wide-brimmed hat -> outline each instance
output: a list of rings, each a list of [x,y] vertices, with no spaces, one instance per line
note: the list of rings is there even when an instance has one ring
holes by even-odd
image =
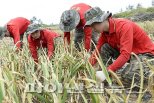
[[[108,12],[106,13],[103,11],[98,7],[96,7],[89,9],[85,14],[86,22],[85,26],[88,26],[89,24],[89,26],[96,22],[102,22],[106,20],[108,18],[112,16],[112,13]]]
[[[69,32],[74,29],[75,29],[75,27],[79,24],[80,20],[80,16],[78,12],[75,10],[67,10],[63,12],[61,18],[59,26],[61,30],[65,32]]]
[[[27,33],[28,34],[29,34],[33,33],[38,30],[41,30],[42,29],[40,24],[31,24],[28,26]]]

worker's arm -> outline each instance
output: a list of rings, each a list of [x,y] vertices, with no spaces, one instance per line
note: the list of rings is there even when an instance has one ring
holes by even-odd
[[[98,54],[100,51],[102,46],[106,41],[105,42],[105,38],[102,33],[98,41],[98,43],[95,50],[92,54],[90,58],[89,59],[89,63],[90,61],[91,65],[95,65],[97,62],[97,60],[95,56],[98,56]]]
[[[38,63],[38,61],[37,48],[35,42],[32,40],[31,39],[30,34],[28,37],[29,48],[32,56],[35,62]]]
[[[90,49],[91,41],[92,31],[91,27],[85,27],[84,30],[84,45],[86,50],[89,51]]]
[[[54,51],[54,39],[53,41],[54,37],[53,39],[52,35],[48,35],[47,42],[48,53],[48,57],[50,60],[52,56]]]
[[[115,60],[113,64],[112,64],[107,68],[110,70],[115,71],[121,68],[130,58],[132,50],[133,42],[133,29],[131,25],[131,24],[128,23],[126,24],[121,28],[120,37],[120,53],[119,57]]]
[[[67,44],[70,44],[70,32],[64,32],[64,43],[65,45],[67,41]]]
[[[15,45],[19,50],[21,46],[20,35],[19,29],[15,26],[8,26],[9,30],[9,32],[11,32],[14,42]]]

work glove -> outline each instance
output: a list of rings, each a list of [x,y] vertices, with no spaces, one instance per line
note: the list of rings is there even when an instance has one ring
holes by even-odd
[[[103,82],[106,78],[104,73],[102,72],[104,71],[96,71],[96,78],[101,82]]]

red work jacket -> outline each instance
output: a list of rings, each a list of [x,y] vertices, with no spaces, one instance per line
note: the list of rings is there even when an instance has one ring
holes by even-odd
[[[91,8],[92,7],[88,5],[83,3],[79,3],[79,4],[74,5],[70,8],[75,10],[79,13],[80,17],[80,22],[76,28],[81,28],[82,30],[84,28],[84,40],[84,41],[85,48],[88,52],[90,48],[91,37],[92,33],[92,31],[91,27],[85,27],[85,29],[84,27],[85,25],[86,21],[84,16],[85,12]],[[64,40],[66,40],[69,45],[70,43],[70,32],[64,32]]]
[[[136,53],[134,54],[138,54],[149,53],[154,54],[154,44],[150,38],[148,37],[147,33],[136,24],[133,22],[129,20],[123,19],[116,19],[110,18],[109,21],[109,33],[104,33],[106,32],[101,33],[101,35],[98,41],[97,48],[97,49],[99,52],[101,48],[104,43],[107,43],[112,47],[118,50],[119,50],[120,54],[118,58],[114,61],[114,63],[109,66],[108,69],[115,71],[119,69],[130,59],[131,53],[132,52]],[[93,65],[97,62],[95,57],[96,51],[95,49],[95,51],[91,56],[89,60],[92,65]]]
[[[30,21],[25,18],[21,17],[20,17],[13,19],[8,22],[7,24],[7,28],[9,32],[11,37],[12,37],[14,41],[14,43],[18,49],[19,48],[21,47],[21,43],[19,42],[20,40],[20,36],[24,34],[24,33],[27,29],[29,24],[30,24]]]
[[[29,34],[28,39],[29,47],[31,54],[34,59],[35,62],[39,62],[38,61],[37,49],[41,47],[43,48],[47,48],[48,52],[48,58],[49,58],[53,55],[54,49],[54,38],[61,36],[60,35],[54,32],[44,29],[45,30],[41,30],[40,33],[40,37],[37,39],[33,39],[31,36],[31,34]]]

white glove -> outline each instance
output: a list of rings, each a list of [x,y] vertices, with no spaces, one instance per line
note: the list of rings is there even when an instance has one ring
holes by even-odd
[[[106,78],[104,74],[103,71],[96,71],[96,75],[97,79],[101,81],[102,83]]]

